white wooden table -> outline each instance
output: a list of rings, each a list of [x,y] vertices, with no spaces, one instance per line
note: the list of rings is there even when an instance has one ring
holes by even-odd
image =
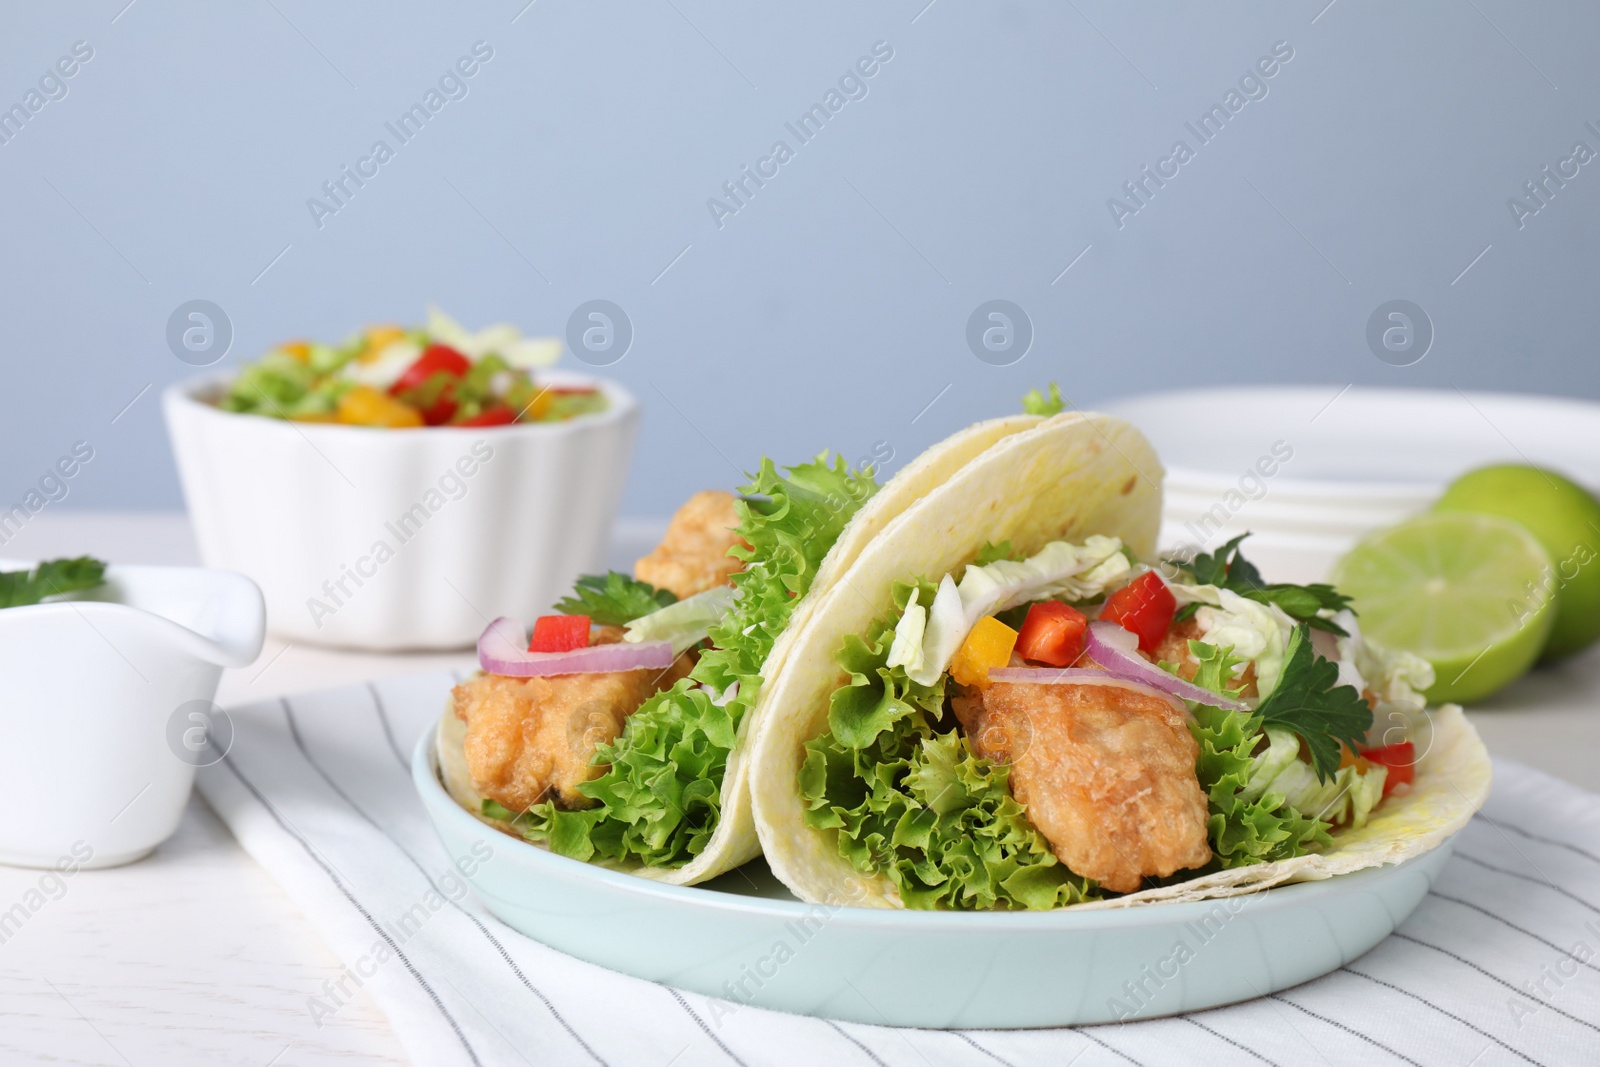
[[[149,859],[121,868],[81,873],[0,948],[0,1064],[209,1065],[398,1064],[407,1062],[385,1019],[363,992],[319,1028],[306,1002],[343,968],[269,876],[246,855],[196,793],[176,834]],[[1600,649],[1573,662],[1536,673],[1471,717],[1494,751],[1600,792]],[[183,515],[44,512],[4,547],[4,556],[46,558],[86,553],[123,563],[193,563],[196,551]],[[225,674],[218,702],[226,705],[393,674],[472,665],[472,653],[390,656],[330,652],[287,645],[271,637],[254,666]],[[38,887],[41,872],[0,867],[0,909]],[[652,523],[620,529],[613,564],[620,566],[649,545]]]

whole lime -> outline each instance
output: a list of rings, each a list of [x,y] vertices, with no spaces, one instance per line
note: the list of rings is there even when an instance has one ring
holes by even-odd
[[[1554,471],[1527,465],[1505,464],[1479,468],[1456,479],[1437,503],[1434,510],[1500,515],[1522,524],[1540,542],[1551,558],[1551,567],[1542,585],[1524,591],[1529,604],[1554,596],[1557,617],[1541,658],[1547,661],[1574,653],[1600,639],[1600,502],[1582,486]]]

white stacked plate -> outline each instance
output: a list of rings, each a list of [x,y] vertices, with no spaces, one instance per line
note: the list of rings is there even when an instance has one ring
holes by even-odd
[[[1511,394],[1334,387],[1243,386],[1143,395],[1103,405],[1103,409],[1129,419],[1153,441],[1167,469],[1161,546],[1169,552],[1210,548],[1250,530],[1249,555],[1273,581],[1322,580],[1331,566],[1360,536],[1427,508],[1450,481],[1463,472],[1493,462],[1524,462],[1557,469],[1592,489],[1600,485],[1600,403]]]

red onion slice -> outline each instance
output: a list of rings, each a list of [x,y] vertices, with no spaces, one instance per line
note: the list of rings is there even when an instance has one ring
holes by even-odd
[[[1137,650],[1137,636],[1119,625],[1108,621],[1097,620],[1090,623],[1086,639],[1086,652],[1092,660],[1114,675],[1145,684],[1169,694],[1198,703],[1230,710],[1249,711],[1251,706],[1240,701],[1230,699],[1168,673],[1141,657]]]
[[[526,650],[527,636],[522,627],[507,617],[499,617],[490,624],[479,638],[477,649],[481,667],[489,673],[513,677],[531,677],[583,673],[610,673],[642,669],[665,669],[673,663],[675,654],[670,641],[607,644],[558,653],[530,652]]]

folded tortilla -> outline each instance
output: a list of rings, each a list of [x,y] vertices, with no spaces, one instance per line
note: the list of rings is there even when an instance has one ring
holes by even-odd
[[[819,566],[817,574],[762,667],[762,692],[740,723],[740,735],[730,755],[721,787],[721,820],[702,853],[678,868],[632,864],[614,867],[639,876],[671,884],[690,885],[713,878],[761,854],[750,803],[748,750],[758,724],[768,713],[771,695],[782,674],[795,638],[804,631],[815,609],[863,552],[906,510],[950,481],[965,465],[1003,439],[1033,429],[1043,421],[1039,416],[1019,415],[986,421],[967,428],[924,451],[871,496],[852,517]],[[463,751],[466,729],[448,703],[435,731],[441,779],[453,798],[471,813],[498,829],[517,834],[511,825],[482,816],[483,797],[474,786]]]
[[[1019,555],[1031,555],[1053,540],[1081,541],[1092,534],[1119,537],[1135,557],[1153,559],[1160,518],[1162,468],[1150,443],[1127,422],[1099,413],[1066,413],[998,441],[962,467],[946,484],[899,514],[858,556],[847,572],[816,602],[804,631],[791,637],[784,668],[768,687],[748,758],[752,808],[761,844],[771,869],[796,895],[809,902],[902,908],[898,891],[886,875],[860,872],[838,853],[837,831],[808,828],[797,780],[806,742],[828,731],[829,697],[841,680],[835,657],[846,635],[863,634],[894,611],[893,585],[919,576],[933,580],[970,562],[984,545],[1008,540]],[[1488,795],[1491,768],[1483,745],[1458,708],[1448,707],[1432,713],[1433,737],[1419,760],[1411,793],[1386,799],[1361,830],[1335,830],[1331,849],[1286,860],[1235,868],[1074,908],[1105,908],[1229,896],[1292,881],[1317,879],[1409,858],[1434,848],[1462,827]]]

